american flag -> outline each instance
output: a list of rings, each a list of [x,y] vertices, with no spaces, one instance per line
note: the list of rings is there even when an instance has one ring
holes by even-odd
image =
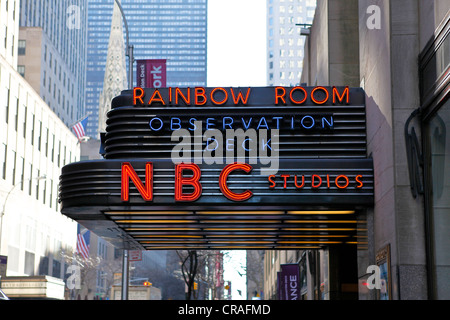
[[[89,255],[90,235],[90,231],[86,229],[81,230],[81,226],[79,224],[78,226],[77,239],[77,243],[76,252],[81,255],[84,259],[88,259]]]
[[[78,122],[72,127],[79,141],[84,137],[85,137],[86,133],[85,129],[87,125],[88,119],[88,117],[86,117],[86,118]]]

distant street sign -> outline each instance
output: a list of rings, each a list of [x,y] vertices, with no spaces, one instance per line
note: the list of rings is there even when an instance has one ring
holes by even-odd
[[[142,251],[140,250],[133,250],[129,251],[129,261],[142,261]]]

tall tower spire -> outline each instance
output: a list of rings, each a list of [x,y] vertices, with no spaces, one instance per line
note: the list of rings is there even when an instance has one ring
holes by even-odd
[[[99,99],[99,117],[98,134],[106,131],[106,118],[107,113],[110,109],[112,99],[121,93],[121,91],[128,88],[127,74],[125,56],[125,47],[121,13],[119,7],[114,0],[114,5],[109,42],[108,48],[106,65],[104,78],[103,89]]]

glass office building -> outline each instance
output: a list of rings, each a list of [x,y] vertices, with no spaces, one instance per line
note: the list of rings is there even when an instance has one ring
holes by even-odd
[[[170,1],[156,0],[142,0],[138,1],[122,0],[121,2],[129,27],[130,44],[134,46],[134,60],[147,59],[167,59],[167,86],[191,87],[196,86],[205,86],[207,78],[207,0],[176,0]],[[90,115],[87,131],[88,136],[97,137],[99,98],[103,87],[104,75],[114,0],[89,0],[88,5],[88,36],[86,108]]]
[[[301,75],[303,70],[304,44],[306,37],[302,33],[302,29],[307,30],[313,20],[316,7],[316,0],[267,0],[267,58],[268,66],[267,83],[271,86],[275,85],[294,86],[299,84]]]
[[[20,11],[19,60],[18,71],[30,84],[50,107],[67,126],[71,126],[81,118],[85,116],[86,60],[87,4],[88,0],[74,0],[68,1],[46,0],[39,1],[23,0],[20,4]]]

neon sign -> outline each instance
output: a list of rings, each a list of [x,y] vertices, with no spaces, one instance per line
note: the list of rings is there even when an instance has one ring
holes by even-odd
[[[198,106],[203,106],[209,101],[215,105],[222,105],[228,102],[230,95],[235,106],[240,104],[247,105],[251,90],[249,87],[245,93],[240,90],[237,92],[231,88],[229,94],[225,88],[219,87],[213,89],[209,95],[206,94],[206,89],[203,87],[198,87],[194,88],[194,92],[191,94],[190,88],[185,89],[185,93],[178,87],[175,88],[169,87],[169,95],[168,99],[164,99],[162,95],[158,89],[155,89],[149,100],[145,100],[145,90],[140,87],[133,88],[133,101],[134,105],[144,105],[146,104],[150,106],[155,103],[159,103],[163,105],[179,105],[181,101],[186,105],[191,105],[192,103]]]
[[[329,174],[323,175],[313,174],[308,177],[311,188],[316,189],[323,187],[329,189],[334,186],[340,189],[345,189],[349,188],[352,182],[354,188],[358,189],[363,188],[362,175],[356,175],[353,181],[347,175],[338,175],[335,179],[331,178]],[[295,186],[296,189],[301,189],[305,187],[305,175],[301,175],[301,177],[298,175],[283,174],[279,175],[272,175],[268,176],[268,180],[270,184],[269,188],[273,189],[283,187],[285,190],[288,186],[288,184]],[[280,180],[282,181],[275,181]]]
[[[354,177],[350,177],[349,175],[341,174],[333,178],[328,174],[313,174],[309,176],[292,174],[282,174],[278,175],[269,175],[267,179],[269,190],[286,189],[291,186],[298,190],[306,187],[307,181],[311,189],[328,189],[336,187],[338,189],[347,189],[349,188],[360,189],[364,186],[363,175],[359,174]],[[201,170],[197,164],[189,163],[175,164],[174,189],[175,189],[174,198],[176,202],[193,202],[199,199],[202,195]],[[121,170],[121,198],[123,202],[129,201],[130,188],[129,181],[131,180],[141,196],[146,201],[153,201],[153,163],[147,162],[145,168],[145,183],[143,183],[129,162],[123,162]],[[250,174],[254,168],[250,164],[242,163],[233,163],[225,166],[221,172],[217,183],[218,183],[221,193],[230,200],[238,202],[249,200],[253,195],[250,182],[247,190],[239,193],[232,191],[228,184],[228,179],[231,173],[242,171],[245,174]],[[183,187],[190,186],[193,191],[187,192]]]
[[[154,116],[149,121],[149,127],[152,132],[156,133],[161,132],[165,129],[172,131],[183,129],[187,129],[191,131],[196,130],[195,121],[204,121],[206,130],[218,129],[224,131],[228,129],[234,129],[241,128],[245,130],[252,128],[257,130],[264,129],[268,130],[277,129],[302,130],[307,131],[312,129],[323,130],[334,129],[334,117],[332,114],[302,113],[301,114],[291,115],[286,114],[274,116],[225,116],[205,117],[201,119],[197,116],[184,119],[172,116]]]
[[[212,105],[219,106],[227,104],[231,104],[235,106],[244,105],[248,105],[252,97],[252,88],[242,89],[215,87],[208,91],[203,87],[188,88],[182,89],[178,87],[171,87],[167,88],[167,94],[163,94],[159,89],[154,89],[149,95],[142,87],[135,87],[133,90],[133,105],[138,106],[150,106],[154,105],[171,106],[189,106],[193,105],[198,106]],[[306,88],[299,86],[288,89],[285,87],[274,87],[273,92],[273,100],[275,105],[285,105],[289,103],[295,105],[303,105],[310,99],[313,104],[318,105],[322,105],[329,102],[333,104],[342,103],[348,104],[350,99],[350,94],[349,87],[346,87],[340,92],[337,87],[328,88],[320,86],[314,87],[308,95]]]

